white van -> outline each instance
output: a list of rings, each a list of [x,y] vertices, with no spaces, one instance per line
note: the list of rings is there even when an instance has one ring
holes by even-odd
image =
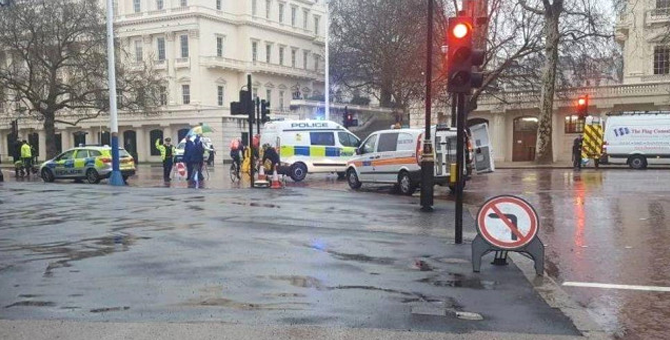
[[[395,129],[374,132],[366,139],[356,151],[357,155],[348,162],[347,169],[347,178],[349,185],[353,189],[359,189],[363,183],[378,183],[395,184],[395,189],[404,195],[411,195],[419,187],[421,180],[421,170],[420,161],[423,135],[424,129]],[[450,184],[450,165],[456,162],[456,155],[457,137],[455,128],[433,126],[432,131],[435,163],[434,176],[435,184],[443,186],[449,185],[453,191],[454,187]],[[471,127],[472,138],[477,146],[474,156],[475,169],[479,173],[495,171],[486,123]],[[472,159],[465,150],[463,159]],[[464,167],[464,175],[467,175],[467,167]]]
[[[615,164],[628,165],[634,169],[644,169],[649,165],[670,165],[670,110],[661,112],[626,112],[609,114],[605,122],[604,144],[603,148],[604,154],[603,161],[608,164]]]
[[[261,132],[261,145],[268,144],[279,150],[281,162],[281,172],[287,174],[296,182],[301,181],[306,177],[307,173],[337,173],[339,178],[344,178],[346,170],[347,160],[353,156],[360,142],[358,138],[342,126],[331,121],[311,120],[288,120],[286,121],[275,121],[266,123]]]

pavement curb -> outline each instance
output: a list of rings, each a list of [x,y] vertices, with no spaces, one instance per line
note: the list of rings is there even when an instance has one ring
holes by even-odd
[[[337,340],[351,340],[355,339],[376,340],[518,340],[560,340],[579,339],[579,337],[569,336],[487,332],[478,331],[470,333],[414,332],[416,331],[352,328],[330,328],[314,326],[281,326],[233,324],[213,322],[195,323],[168,323],[164,322],[144,323],[92,322],[29,320],[0,320],[0,338],[10,340],[24,340],[59,339],[82,340],[96,339],[100,340],[123,339],[145,340],[152,339],[160,339],[164,340],[179,339],[284,340],[289,339],[300,340],[304,339]]]
[[[545,272],[543,276],[536,275],[534,261],[519,253],[513,252],[509,252],[509,257],[514,264],[519,268],[535,290],[550,307],[558,309],[571,320],[577,329],[588,339],[612,339],[591,317],[586,309],[580,306]]]

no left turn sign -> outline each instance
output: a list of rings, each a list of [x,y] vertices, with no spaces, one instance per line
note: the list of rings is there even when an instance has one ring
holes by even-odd
[[[537,234],[538,230],[538,215],[530,204],[524,200],[518,197],[509,195],[504,195],[495,197],[487,201],[481,208],[477,216],[477,226],[479,233],[485,241],[493,246],[508,250],[512,250],[522,248],[532,241]]]

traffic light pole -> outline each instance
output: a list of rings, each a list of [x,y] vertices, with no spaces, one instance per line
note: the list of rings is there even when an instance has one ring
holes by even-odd
[[[252,100],[252,78],[250,74],[247,77],[247,88],[249,93],[248,98],[244,98],[249,100],[247,107],[249,136],[250,160],[250,182],[251,188],[254,188],[254,157],[253,134],[253,120],[255,107]]]
[[[465,94],[460,93],[455,95],[457,110],[457,156],[456,190],[455,194],[456,198],[455,217],[455,243],[460,245],[463,241],[463,192],[465,180],[463,175],[464,171],[464,160],[465,156],[464,151],[465,146],[464,139],[465,118],[466,114],[465,107]]]
[[[255,99],[256,120],[257,128],[257,134],[260,135],[261,121],[261,117],[260,100],[258,96]]]
[[[433,0],[428,0],[427,44],[426,79],[425,114],[425,128],[423,144],[423,152],[421,158],[421,187],[420,200],[421,210],[425,212],[429,212],[433,211],[434,162],[431,138],[431,117],[432,113],[431,106],[432,100],[431,96],[432,92],[432,58],[433,32]]]

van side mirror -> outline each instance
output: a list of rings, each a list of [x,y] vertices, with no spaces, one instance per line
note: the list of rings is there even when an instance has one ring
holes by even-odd
[[[362,152],[361,148],[356,148],[355,150],[355,154],[357,155],[361,155],[362,153]]]

